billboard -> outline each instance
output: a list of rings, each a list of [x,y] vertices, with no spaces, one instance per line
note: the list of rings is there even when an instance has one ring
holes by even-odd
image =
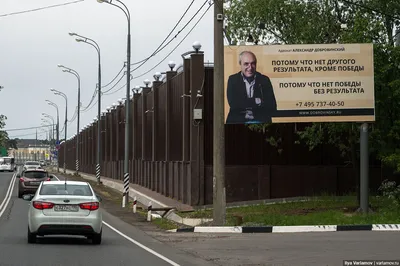
[[[225,114],[225,124],[268,123],[315,122],[364,122],[375,121],[374,80],[373,45],[365,42],[365,44],[312,44],[300,45],[224,46]]]

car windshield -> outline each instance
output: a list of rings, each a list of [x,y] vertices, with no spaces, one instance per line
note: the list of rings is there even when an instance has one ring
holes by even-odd
[[[24,177],[29,178],[35,178],[39,179],[44,178],[48,176],[47,172],[37,171],[29,171],[24,173]]]
[[[84,185],[68,184],[67,185],[63,184],[47,184],[42,186],[40,191],[40,195],[65,195],[86,196],[91,196],[93,195],[91,190],[89,186],[88,185]]]
[[[39,165],[39,163],[35,162],[26,162],[25,165]]]
[[[0,158],[0,164],[10,164],[11,162],[11,158]]]

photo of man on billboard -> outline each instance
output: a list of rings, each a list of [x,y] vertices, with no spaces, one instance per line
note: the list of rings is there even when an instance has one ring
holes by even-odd
[[[277,107],[276,101],[270,78],[256,71],[257,59],[254,53],[250,51],[244,51],[239,54],[239,64],[241,70],[237,73],[229,76],[227,84],[227,98],[229,106],[230,107],[226,122],[228,124],[268,123],[270,122],[276,111]]]

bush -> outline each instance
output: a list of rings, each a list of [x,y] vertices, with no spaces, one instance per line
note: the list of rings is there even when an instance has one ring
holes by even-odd
[[[400,185],[396,186],[396,182],[394,181],[392,181],[384,180],[381,185],[378,189],[382,194],[382,196],[392,200],[394,204],[399,205],[400,205]]]

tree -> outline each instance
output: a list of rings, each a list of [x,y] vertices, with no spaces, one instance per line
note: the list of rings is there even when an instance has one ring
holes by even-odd
[[[8,140],[5,146],[6,146],[7,149],[13,149],[17,150],[18,149],[17,144],[18,144],[18,140],[17,138],[15,139],[8,139]]]
[[[7,139],[8,141],[8,136],[7,132],[1,130],[4,128],[6,119],[7,119],[7,117],[3,115],[0,115],[0,147],[4,147],[6,143]]]
[[[340,43],[374,43],[376,118],[371,135],[371,150],[386,164],[396,166],[400,171],[400,105],[400,52],[399,47],[394,47],[393,29],[400,26],[400,18],[395,15],[400,13],[400,2],[396,0],[366,0],[362,1],[344,0],[231,0],[226,10],[227,19],[225,32],[233,44],[249,41],[255,44],[287,44]],[[298,131],[299,141],[308,145],[310,151],[323,143],[332,144],[340,150],[343,157],[347,158],[353,165],[355,179],[359,181],[358,163],[359,123],[313,123],[306,126],[304,130]],[[249,126],[253,130],[265,132],[270,130],[273,126],[266,124]],[[281,140],[277,134],[273,134],[266,140],[277,147]]]

